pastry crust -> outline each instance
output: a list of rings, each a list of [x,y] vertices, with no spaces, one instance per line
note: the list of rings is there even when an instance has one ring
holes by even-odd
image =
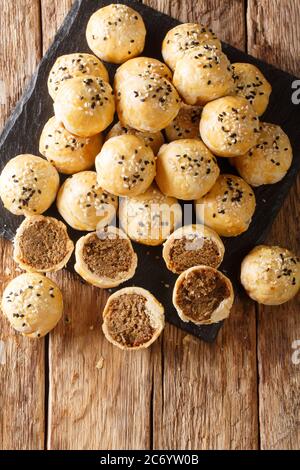
[[[140,54],[144,49],[146,33],[146,29],[141,15],[133,9],[126,5],[118,4],[112,4],[98,10],[90,17],[86,31],[86,36],[89,47],[93,52],[103,60],[113,63],[119,64]]]
[[[164,143],[164,138],[162,132],[159,131],[154,133],[152,132],[142,132],[127,126],[122,126],[120,122],[117,122],[110,131],[107,135],[106,140],[107,140],[113,137],[127,134],[130,135],[134,135],[143,139],[145,145],[150,147],[156,156],[160,148]]]
[[[67,130],[72,133],[81,137],[90,137],[98,134],[109,126],[113,120],[115,109],[113,93],[112,89],[108,83],[99,78],[92,76],[85,76],[84,78],[78,77],[68,80],[59,90],[54,103],[54,109],[57,120],[62,122]]]
[[[137,265],[137,256],[132,247],[131,241],[123,231],[113,226],[108,226],[105,229],[92,233],[80,238],[76,244],[75,253],[76,258],[75,271],[86,281],[95,286],[101,288],[110,288],[115,287],[128,280],[134,276]],[[119,268],[122,262],[126,268]]]
[[[138,196],[130,198],[120,198],[119,217],[120,223],[124,231],[126,232],[130,239],[142,244],[153,246],[161,245],[163,242],[181,222],[182,218],[182,212],[181,207],[176,199],[163,195],[155,185],[152,185],[146,192]]]
[[[283,179],[290,167],[293,159],[292,148],[288,137],[279,125],[265,123],[261,123],[257,144],[246,153],[245,155],[231,159],[231,163],[234,165],[241,177],[249,184],[255,187],[266,184],[273,184]]]
[[[54,101],[60,88],[66,81],[76,77],[83,77],[87,75],[98,77],[107,82],[109,82],[109,77],[107,69],[99,59],[92,54],[82,53],[73,53],[58,57],[55,62],[49,74],[48,83],[48,92]]]
[[[176,281],[173,293],[173,303],[181,319],[185,322],[191,321],[197,325],[206,325],[219,322],[228,317],[234,300],[234,291],[230,280],[221,272],[211,267],[203,265],[199,265],[188,269],[181,274]]]
[[[300,287],[300,261],[298,257],[289,250],[278,246],[273,246],[259,245],[252,250],[244,259],[241,266],[241,282],[250,297],[254,300],[261,304],[268,305],[280,305],[292,299],[297,293]]]
[[[60,172],[66,174],[72,174],[92,168],[94,165],[96,156],[101,150],[103,142],[103,138],[101,134],[90,137],[78,137],[68,131],[54,116],[46,123],[40,138],[39,149],[40,153]]]
[[[49,333],[58,323],[63,313],[63,300],[61,292],[58,286],[50,279],[38,273],[24,273],[12,280],[7,286],[4,291],[2,301],[2,311],[9,321],[12,327],[23,335],[32,338],[37,338],[42,337]]]
[[[244,232],[249,228],[256,205],[255,196],[251,187],[241,178],[234,175],[221,174],[212,189],[203,197],[195,201],[196,205],[196,212],[198,220],[202,223],[208,226],[217,232],[220,236],[229,237],[236,236]]]
[[[162,62],[154,58],[144,57],[136,57],[136,58],[129,60],[120,66],[116,71],[114,79],[114,88],[119,88],[120,84],[125,81],[128,77],[132,76],[136,76],[140,74],[147,76],[151,76],[155,74],[167,79],[171,82],[173,75],[170,69]]]
[[[167,126],[165,130],[168,142],[171,142],[175,140],[186,139],[200,139],[200,134],[199,129],[200,119],[202,112],[203,107],[199,106],[192,106],[183,104],[178,114],[174,120]]]
[[[0,177],[0,196],[5,208],[15,215],[27,215],[42,214],[51,206],[55,199],[59,186],[59,176],[57,170],[46,160],[40,157],[29,154],[23,154],[12,158],[5,166]]]
[[[204,142],[215,155],[222,157],[234,157],[245,154],[249,150],[256,144],[258,138],[259,128],[259,118],[251,105],[245,98],[236,96],[227,96],[208,103],[204,106],[200,122],[200,135]]]
[[[142,139],[133,135],[121,135],[110,139],[104,144],[102,149],[96,160],[96,167],[98,183],[105,190],[119,196],[136,196],[146,191],[151,184],[156,174],[156,164],[154,155],[150,147],[146,147]]]
[[[71,257],[74,247],[74,245],[68,235],[66,226],[60,221],[54,218],[39,215],[27,217],[21,224],[17,230],[14,240],[14,247],[13,258],[20,268],[28,272],[55,272],[65,267]]]
[[[128,287],[120,290],[111,295],[108,300],[103,312],[103,322],[102,329],[106,339],[114,345],[123,350],[135,350],[147,348],[159,337],[164,327],[165,322],[164,313],[164,308],[152,294],[145,289],[138,287]],[[111,317],[113,314],[110,310],[114,303],[119,299],[123,300],[127,296],[130,303],[130,297],[135,296],[141,297],[145,299],[145,310],[144,323],[148,323],[147,327],[151,326],[151,338],[142,343],[135,346],[134,337],[134,327],[125,330],[124,335],[122,330],[114,325]],[[130,323],[130,317],[133,313],[133,309],[129,312],[128,319]],[[117,336],[124,341],[119,341],[115,338]],[[128,345],[128,340],[131,336],[132,341]],[[114,331],[112,335],[112,326],[114,326]],[[137,325],[141,327],[144,325]]]
[[[98,227],[103,227],[111,223],[115,217],[118,205],[118,198],[102,189],[97,183],[97,174],[93,171],[84,171],[76,174],[66,180],[60,189],[57,198],[57,209],[66,222],[74,229],[84,231],[94,231]]]
[[[219,267],[223,260],[225,249],[223,242],[217,233],[208,227],[200,224],[194,224],[178,228],[175,232],[170,235],[164,244],[162,255],[168,269],[174,273],[179,274],[187,269],[197,265],[206,265],[215,268]]]
[[[207,45],[212,46],[218,49],[221,49],[221,43],[212,30],[200,24],[192,23],[184,23],[186,24],[181,24],[171,29],[164,38],[162,46],[162,53],[164,60],[172,70],[174,70],[177,62],[180,59],[188,52],[202,45]]]
[[[157,170],[156,181],[161,191],[166,195],[185,200],[193,200],[201,197],[210,190],[218,178],[220,171],[216,159],[202,141],[197,139],[183,139],[166,144],[162,146],[159,152],[157,160]]]

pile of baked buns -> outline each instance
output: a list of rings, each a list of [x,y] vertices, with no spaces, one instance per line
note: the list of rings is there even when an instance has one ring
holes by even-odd
[[[75,244],[76,271],[85,281],[101,288],[114,288],[134,277],[138,259],[131,241],[151,246],[163,245],[162,255],[168,269],[178,275],[173,292],[173,303],[182,320],[200,325],[218,322],[229,316],[234,297],[231,281],[218,269],[226,252],[221,237],[235,237],[248,230],[256,205],[253,187],[278,182],[285,176],[292,162],[292,149],[288,137],[278,125],[261,122],[260,117],[268,107],[271,85],[254,65],[246,63],[231,64],[212,30],[198,24],[181,24],[168,32],[162,44],[163,63],[156,59],[140,56],[144,48],[146,29],[141,15],[126,5],[112,4],[95,12],[89,20],[86,32],[87,42],[93,54],[75,53],[58,57],[49,74],[48,89],[54,103],[54,114],[45,125],[40,138],[39,150],[43,157],[25,154],[13,157],[3,169],[0,179],[0,195],[6,210],[26,217],[18,229],[14,241],[14,260],[25,272],[9,283],[3,294],[2,310],[16,330],[29,337],[43,337],[56,325],[63,313],[63,300],[58,286],[44,274],[64,268],[74,249],[65,224],[55,218],[41,215],[54,203],[65,223],[76,230],[88,232]],[[110,295],[103,313],[103,330],[107,339],[122,349],[136,349],[148,347],[160,334],[164,326],[164,308],[151,293],[140,287],[126,287]],[[276,305],[288,301],[297,293],[300,285],[300,260],[287,249],[271,246],[257,246],[242,262],[241,282],[252,299],[267,305]],[[182,206],[178,201],[194,201],[198,224],[182,225]],[[227,158],[239,174],[221,174],[217,158]],[[112,85],[103,61],[119,64]],[[68,175],[61,187],[59,173]],[[119,120],[111,128],[116,110]]]

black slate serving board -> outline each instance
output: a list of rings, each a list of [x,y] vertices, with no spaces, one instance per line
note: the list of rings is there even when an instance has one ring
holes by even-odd
[[[279,124],[290,137],[294,153],[293,164],[285,178],[277,184],[258,188],[255,192],[257,200],[257,209],[250,227],[247,232],[236,238],[225,239],[226,253],[221,269],[233,279],[237,289],[240,263],[245,254],[255,245],[263,241],[294,180],[300,165],[300,105],[293,104],[292,99],[293,90],[292,84],[296,78],[224,43],[222,48],[232,62],[249,62],[258,66],[272,85],[273,89],[269,107],[262,120]],[[53,43],[42,60],[28,88],[9,119],[0,138],[0,170],[4,167],[7,161],[18,154],[29,153],[39,155],[38,148],[39,136],[45,123],[53,114],[53,103],[47,91],[47,80],[49,72],[56,58],[63,54],[74,52],[90,52],[85,39],[85,30],[89,18],[94,11],[113,2],[98,0],[77,0],[57,34]],[[172,290],[176,277],[167,270],[161,257],[161,247],[153,248],[135,244],[135,248],[139,259],[139,265],[135,277],[124,285],[138,285],[149,289],[165,306],[167,320],[186,331],[208,342],[214,341],[222,324],[198,327],[190,323],[185,323],[180,320],[172,304]],[[175,20],[140,3],[132,1],[117,1],[131,6],[142,14],[147,28],[147,40],[143,55],[161,59],[161,43],[167,31],[179,23]],[[0,207],[0,236],[12,240],[23,217],[14,216],[4,209],[1,202]],[[81,237],[81,232],[68,230],[74,241]],[[60,218],[54,205],[46,214]],[[222,159],[223,170],[234,173],[233,168],[226,164]],[[112,79],[116,66],[107,64]],[[70,261],[68,268],[72,271],[74,260]]]

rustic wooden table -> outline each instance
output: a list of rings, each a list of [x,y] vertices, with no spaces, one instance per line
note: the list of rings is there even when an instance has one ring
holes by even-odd
[[[46,340],[31,341],[13,333],[6,320],[0,317],[0,449],[277,449],[281,448],[296,449],[300,447],[300,365],[297,360],[296,341],[300,339],[299,299],[277,308],[259,307],[246,298],[237,298],[232,314],[213,346],[203,343],[168,324],[161,339],[149,350],[133,353],[120,352],[105,340],[100,330],[101,309],[107,294],[83,284],[64,271],[55,277],[66,296],[65,318]],[[199,21],[210,25],[222,39],[284,69],[300,75],[300,2],[293,0],[146,0],[147,4],[184,21]],[[70,7],[73,0],[0,0],[0,85],[7,93],[0,96],[0,127],[4,123]],[[298,208],[299,178],[278,216],[268,241],[290,247],[299,252],[299,213]],[[11,258],[12,244],[0,241],[1,287],[17,273]]]

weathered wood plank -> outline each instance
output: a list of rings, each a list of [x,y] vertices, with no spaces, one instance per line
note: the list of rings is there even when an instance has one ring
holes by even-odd
[[[53,1],[49,0],[40,0],[41,4],[42,29],[43,33],[43,52],[44,54],[51,44],[58,29],[62,23],[67,13],[71,7],[75,0],[57,0]]]

